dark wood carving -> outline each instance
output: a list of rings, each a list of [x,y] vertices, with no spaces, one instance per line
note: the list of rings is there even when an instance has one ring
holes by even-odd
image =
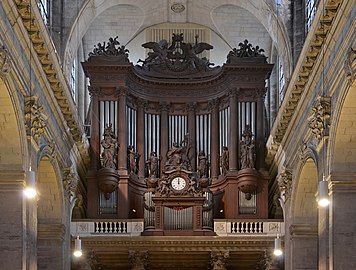
[[[129,62],[129,51],[118,42],[118,37],[110,38],[108,42],[97,44],[87,60],[82,65],[86,76],[90,78],[91,108],[91,159],[87,185],[88,191],[88,218],[144,218],[144,213],[151,213],[155,223],[148,226],[156,234],[165,234],[164,211],[187,211],[193,208],[194,223],[190,233],[195,234],[205,234],[210,230],[208,225],[203,222],[208,211],[212,211],[214,198],[216,211],[210,218],[268,218],[268,174],[264,167],[264,105],[265,81],[272,69],[273,65],[268,64],[262,50],[258,46],[254,47],[246,41],[239,44],[239,49],[234,49],[228,54],[226,64],[215,68],[208,60],[199,56],[202,51],[214,49],[210,44],[196,41],[193,45],[185,42],[182,34],[174,34],[171,42],[165,41],[144,43],[143,47],[151,50],[146,58],[135,66]],[[120,145],[114,134],[101,136],[99,118],[101,101],[117,102],[117,113],[115,126]],[[237,107],[238,102],[254,103],[256,107],[254,135],[246,129],[245,137],[237,137],[237,125],[239,114]],[[144,114],[158,115],[160,119],[160,130],[157,135],[160,139],[158,148],[145,150]],[[211,115],[211,134],[206,134],[210,139],[210,154],[201,150],[196,142],[198,131],[195,121],[197,115]],[[169,116],[185,116],[188,120],[186,138],[170,145],[167,133]],[[229,127],[236,133],[230,133],[228,144],[219,146],[219,111],[230,108],[230,118]],[[117,211],[110,215],[102,215],[98,206],[101,192],[107,197],[115,191],[117,195]],[[247,215],[239,213],[239,191],[245,192],[246,196],[256,196],[257,206],[256,214]],[[126,105],[137,112],[136,140],[133,147],[127,133]],[[173,234],[181,234],[188,233],[176,230]],[[185,183],[183,188],[179,179],[184,179]],[[178,190],[171,185],[179,186]]]

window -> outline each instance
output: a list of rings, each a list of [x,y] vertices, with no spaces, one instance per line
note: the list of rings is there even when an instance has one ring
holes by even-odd
[[[284,92],[285,78],[284,74],[283,65],[280,59],[279,60],[279,67],[278,74],[279,78],[278,82],[279,96],[279,104],[281,104],[284,96]]]
[[[49,0],[39,0],[38,2],[38,6],[43,20],[45,24],[45,25],[49,25],[49,9],[50,5]]]
[[[312,22],[314,18],[316,10],[316,5],[315,0],[306,0],[305,10],[306,14],[306,32],[309,32],[310,28],[312,24]]]
[[[71,68],[70,81],[70,86],[72,95],[74,102],[76,99],[76,69],[76,62],[75,59]]]

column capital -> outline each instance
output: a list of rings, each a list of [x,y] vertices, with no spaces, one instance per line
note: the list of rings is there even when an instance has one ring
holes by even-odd
[[[132,270],[144,270],[146,267],[148,263],[148,250],[129,250],[129,258],[131,262]]]
[[[89,95],[92,97],[90,98],[97,97],[99,96],[101,91],[100,87],[96,86],[88,86]]]
[[[186,104],[186,110],[189,112],[195,112],[197,108],[197,103],[195,102],[190,102]]]
[[[159,109],[162,113],[164,111],[168,112],[170,110],[171,106],[171,104],[166,102],[160,102],[159,105]]]
[[[230,99],[233,99],[237,97],[240,91],[240,88],[238,87],[234,88],[233,88],[228,91],[228,95]]]
[[[122,86],[118,86],[117,88],[116,86],[116,95],[114,96],[122,97],[126,97],[128,93],[128,91],[127,87]]]
[[[278,188],[280,193],[280,197],[284,204],[291,196],[292,182],[292,170],[285,168],[283,170],[277,177]]]
[[[211,251],[211,265],[213,270],[226,270],[226,261],[229,257],[229,251],[225,250],[226,251],[222,251],[218,250],[220,251]]]
[[[212,111],[219,108],[220,102],[218,98],[216,99],[210,100],[208,103],[208,110],[211,111]]]

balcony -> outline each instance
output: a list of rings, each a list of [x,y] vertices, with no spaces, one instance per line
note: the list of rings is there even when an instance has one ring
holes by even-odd
[[[112,219],[114,220],[77,220],[71,223],[71,235],[75,236],[86,237],[100,236],[104,237],[109,236],[140,236],[144,229],[144,219],[122,220]],[[228,220],[216,219],[214,222],[214,231],[217,236],[227,237],[232,236],[249,236],[253,237],[266,236],[274,237],[277,235],[284,236],[284,222],[280,220]]]

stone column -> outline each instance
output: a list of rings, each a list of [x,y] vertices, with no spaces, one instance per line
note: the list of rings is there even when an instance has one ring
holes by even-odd
[[[164,169],[167,160],[168,142],[168,115],[168,111],[170,107],[170,105],[164,102],[160,104],[161,115],[160,118],[160,157],[161,157],[160,161],[161,163],[160,168],[161,174]]]
[[[134,270],[142,270],[146,269],[148,257],[148,251],[146,250],[129,250],[129,256],[131,263],[131,269]]]
[[[23,171],[0,171],[0,211],[1,215],[0,224],[0,235],[1,269],[37,269],[37,258],[36,249],[37,227],[36,223],[37,219],[36,210],[37,200],[26,200],[21,196],[25,185],[25,176]]]
[[[331,176],[329,180],[329,193],[330,197],[329,214],[329,255],[330,265],[328,269],[356,269],[355,245],[356,235],[355,229],[356,217],[354,207],[356,203],[356,185],[355,174],[352,172],[343,172],[339,173],[335,172]]]
[[[99,136],[100,132],[99,120],[100,122],[99,105],[98,96],[101,88],[92,86],[90,88],[89,86],[89,91],[91,98],[91,118],[90,141],[90,149],[91,169],[96,172],[100,167],[100,140]]]
[[[126,110],[126,90],[124,87],[120,87],[116,90],[118,90],[118,125],[117,123],[118,129],[118,139],[119,143],[118,158],[118,169],[119,175],[127,175],[127,137]]]
[[[226,261],[229,257],[229,251],[211,251],[211,269],[214,270],[226,270]]]
[[[238,118],[237,96],[237,91],[238,90],[234,89],[230,91],[229,95],[230,117],[230,123],[229,144],[229,171],[237,171],[238,169],[238,156],[237,158],[238,150],[238,140],[239,142],[238,133],[238,121],[237,116]]]
[[[197,155],[196,150],[196,117],[195,113],[196,107],[196,103],[189,103],[187,104],[188,116],[188,133],[190,134],[191,142],[191,148],[190,155],[191,159],[192,171],[196,171],[196,167],[197,163],[196,159]]]
[[[145,168],[145,158],[144,154],[145,148],[145,142],[144,131],[145,133],[144,126],[144,114],[145,116],[144,108],[145,104],[143,100],[138,100],[137,103],[137,124],[136,122],[137,128],[136,126],[137,134],[137,153],[141,156],[139,160],[139,167],[138,176],[142,178],[143,176],[144,178]]]
[[[214,100],[209,102],[209,105],[211,113],[211,161],[210,159],[211,165],[211,178],[218,178],[219,172],[219,103],[218,98]]]

